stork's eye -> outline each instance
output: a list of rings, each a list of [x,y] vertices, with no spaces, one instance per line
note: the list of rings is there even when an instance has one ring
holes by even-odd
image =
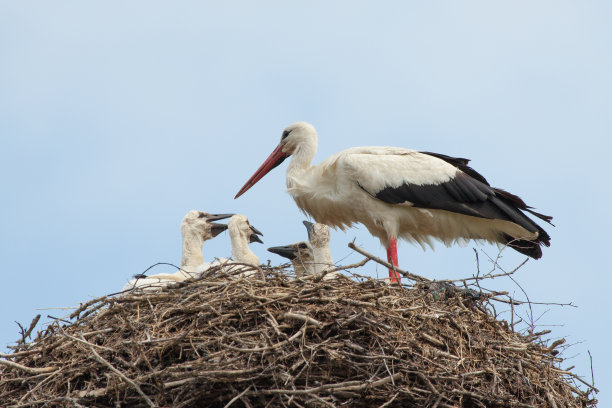
[[[200,212],[198,216],[198,218],[202,218],[206,217],[206,213],[202,212]]]
[[[282,134],[281,140],[283,140],[289,135],[291,131],[285,130],[284,130]]]
[[[297,246],[301,249],[306,249],[307,247],[308,246],[304,243],[302,243]]]

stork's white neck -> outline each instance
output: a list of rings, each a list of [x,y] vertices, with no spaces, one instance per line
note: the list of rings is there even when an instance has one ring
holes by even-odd
[[[305,276],[310,275],[313,273],[312,260],[306,261],[303,260],[298,258],[294,258],[291,262],[295,272],[296,276],[301,277]]]
[[[183,233],[182,252],[181,264],[180,267],[185,270],[190,271],[204,262],[202,251],[204,240],[201,234],[188,231]]]
[[[259,260],[257,256],[251,251],[248,245],[248,240],[240,234],[230,234],[230,237],[232,249],[232,255],[235,261],[249,264],[259,266]]]
[[[313,253],[315,265],[315,273],[319,273],[326,270],[333,268],[334,266],[333,260],[328,246],[324,246],[322,247],[313,247]]]
[[[317,150],[317,140],[315,134],[312,138],[304,138],[296,147],[294,152],[293,152],[291,160],[287,168],[287,188],[290,189],[295,187],[300,176],[311,167],[311,165]]]

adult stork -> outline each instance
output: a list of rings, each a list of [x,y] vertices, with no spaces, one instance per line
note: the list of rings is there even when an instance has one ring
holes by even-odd
[[[317,133],[312,125],[305,122],[296,122],[284,129],[278,146],[234,197],[239,197],[270,171],[288,157],[294,156],[288,166],[286,182],[288,191],[302,211],[312,216],[316,221],[342,230],[356,223],[362,223],[386,248],[389,262],[397,266],[397,238],[401,237],[411,242],[432,246],[432,237],[446,244],[473,239],[501,243],[535,259],[542,257],[541,245],[550,246],[550,237],[541,227],[524,214],[524,210],[549,223],[553,218],[535,212],[517,196],[498,188],[491,187],[485,178],[469,166],[467,159],[394,147],[355,147],[344,150],[328,158],[318,165],[311,166],[317,147]],[[393,269],[388,269],[391,282],[399,282],[399,277]]]

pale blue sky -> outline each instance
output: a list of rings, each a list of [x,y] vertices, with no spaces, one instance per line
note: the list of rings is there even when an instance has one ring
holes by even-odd
[[[609,344],[611,268],[607,250],[610,227],[610,135],[612,128],[612,7],[609,2],[548,1],[348,2],[200,2],[102,1],[0,2],[0,253],[3,294],[0,300],[0,350],[18,337],[15,320],[27,325],[35,314],[61,316],[63,311],[38,309],[69,306],[120,289],[127,279],[156,262],[180,262],[180,220],[190,209],[244,213],[264,235],[265,246],[252,246],[262,260],[282,261],[264,249],[305,239],[304,218],[284,190],[284,163],[236,201],[232,197],[274,148],[285,125],[301,119],[313,123],[320,134],[316,162],[344,148],[363,145],[392,145],[467,157],[492,184],[518,194],[539,211],[554,216],[555,228],[548,228],[553,241],[540,261],[531,261],[515,276],[532,300],[576,304],[580,308],[538,307],[536,315],[546,312],[538,323],[551,326],[553,338],[565,337],[572,346],[564,352],[565,364],[590,380],[588,349],[592,353],[597,386],[611,384]],[[423,251],[404,242],[399,249],[400,266],[431,278],[465,277],[476,271],[472,246]],[[348,264],[362,259],[345,246],[352,238],[369,251],[384,256],[384,249],[362,228],[332,234],[334,259]],[[226,233],[205,245],[205,259],[231,254]],[[507,250],[501,262],[508,269],[518,265],[525,257]],[[488,286],[523,295],[513,282],[499,281]],[[605,390],[598,395],[602,406],[612,405],[612,398]],[[385,276],[385,269],[368,264],[369,274]],[[495,257],[496,246],[475,246]]]

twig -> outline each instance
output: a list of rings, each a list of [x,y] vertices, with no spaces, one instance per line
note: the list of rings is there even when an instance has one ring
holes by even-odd
[[[398,267],[387,262],[378,257],[377,257],[358,247],[352,242],[348,242],[348,247],[371,259],[376,262],[388,268],[394,269],[405,277],[411,280],[421,282],[431,282],[431,280],[426,278],[403,270],[398,268]]]
[[[588,387],[598,393],[599,389],[593,386],[595,385],[591,384],[590,384],[577,375],[573,373],[559,369],[557,369],[553,368],[552,370],[558,373],[560,373],[568,376],[580,382]]]
[[[0,365],[2,365],[24,371],[30,374],[39,374],[50,373],[56,371],[59,367],[46,367],[38,368],[28,367],[11,361],[0,359]]]
[[[554,398],[550,392],[547,392],[546,395],[547,399],[550,404],[552,408],[558,408],[558,407],[554,399]]]
[[[593,389],[595,385],[594,377],[593,364],[592,354],[591,356],[590,350],[587,350],[590,360],[590,365],[592,380],[592,385]]]
[[[227,408],[231,406],[232,404],[243,396],[251,389],[251,385],[249,385],[246,389],[239,394],[237,395],[228,402],[223,408]]]
[[[355,263],[343,266],[339,266],[329,270],[330,273],[345,270],[358,268],[363,266],[372,259],[368,258],[364,258],[362,261]]]
[[[28,337],[30,337],[31,333],[35,327],[39,320],[41,316],[39,313],[32,321],[27,331],[21,333],[22,337],[17,343],[18,345],[21,344],[25,344],[27,340]]]
[[[579,307],[575,305],[572,302],[568,303],[545,302],[524,301],[520,301],[515,299],[507,300],[492,296],[488,299],[503,303],[509,304],[513,303],[515,305],[521,305],[525,304],[538,305],[560,306],[562,307],[567,306],[575,308]],[[499,294],[507,294],[501,292]]]
[[[477,276],[473,276],[468,278],[457,279],[451,280],[439,280],[439,282],[447,282],[451,283],[458,282],[463,282],[474,281],[478,282],[484,280],[493,279],[495,278],[509,276],[515,274],[521,266],[522,267],[528,260],[528,258],[517,267],[511,271],[497,274],[487,274],[479,276],[479,270]]]
[[[297,313],[288,312],[283,315],[284,318],[301,320],[315,325],[319,328],[323,328],[323,324],[320,322],[308,316]]]
[[[388,406],[399,396],[399,392],[397,393],[395,393],[392,398],[387,401],[378,407],[380,408],[384,408]]]
[[[477,252],[476,248],[472,248],[475,254],[476,262],[476,266],[477,270],[476,277],[479,278],[480,276],[480,268],[478,250]],[[479,279],[476,279],[475,282],[479,290],[482,292],[482,288],[480,286]],[[464,280],[464,285],[466,285],[466,283]]]

